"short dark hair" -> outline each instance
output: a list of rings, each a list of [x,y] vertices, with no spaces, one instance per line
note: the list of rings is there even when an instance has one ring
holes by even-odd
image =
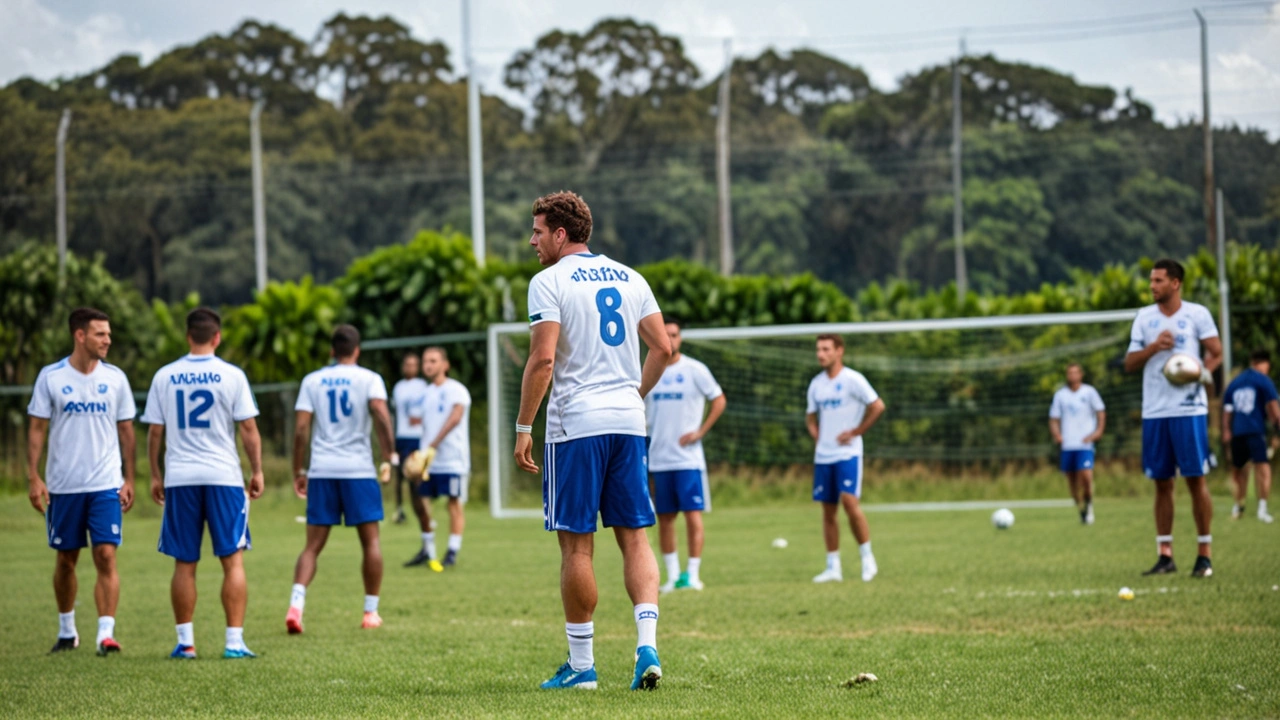
[[[193,343],[203,345],[210,343],[221,328],[221,318],[217,312],[209,308],[201,307],[193,310],[188,313],[186,320],[187,333]]]
[[[1260,347],[1253,350],[1250,354],[1249,358],[1251,364],[1262,363],[1262,362],[1271,363],[1271,355],[1269,350]]]
[[[423,354],[424,355],[429,352],[433,352],[438,353],[443,361],[447,363],[449,360],[448,354],[444,347],[440,346],[430,346],[424,349]]]
[[[1074,367],[1079,369],[1083,372],[1084,369],[1081,363],[1072,361],[1065,366],[1065,370],[1069,370]]]
[[[844,350],[845,345],[844,340],[840,335],[831,333],[824,333],[817,336],[816,341],[819,342],[826,340],[832,342],[836,349]]]
[[[404,353],[402,358],[402,362],[409,359],[418,360],[419,356],[416,350],[409,350]]]
[[[570,191],[561,191],[537,198],[533,203],[532,216],[544,215],[546,224],[553,231],[559,228],[564,228],[570,242],[588,244],[592,230],[592,219],[591,212],[586,202],[578,195]]]
[[[335,358],[344,359],[352,356],[360,346],[360,333],[354,326],[347,324],[341,324],[334,328],[331,341],[331,347]]]
[[[1164,270],[1169,278],[1182,282],[1184,281],[1185,273],[1184,267],[1177,261],[1169,258],[1163,258],[1156,261],[1153,266],[1153,270]]]
[[[69,329],[73,338],[77,330],[87,330],[92,321],[109,321],[109,316],[105,313],[95,308],[87,307],[80,307],[71,312],[69,318]]]
[[[683,321],[677,317],[664,314],[663,319],[664,325],[675,325],[678,329],[682,331],[684,327]]]

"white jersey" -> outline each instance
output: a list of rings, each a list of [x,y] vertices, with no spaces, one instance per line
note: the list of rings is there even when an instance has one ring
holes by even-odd
[[[807,400],[807,414],[818,413],[819,435],[815,450],[814,464],[832,464],[863,455],[863,441],[861,436],[855,437],[850,444],[841,445],[836,438],[842,433],[855,428],[862,423],[867,408],[880,397],[862,374],[844,366],[833,379],[824,371],[818,374],[809,384]]]
[[[82,374],[65,359],[43,368],[35,381],[32,398],[27,409],[28,416],[49,420],[48,455],[44,477],[50,494],[82,493],[116,489],[123,485],[122,460],[117,423],[134,420],[136,407],[128,379],[120,369],[101,361],[90,374]]]
[[[372,421],[369,405],[370,400],[387,400],[387,392],[381,376],[371,370],[352,364],[334,364],[305,376],[294,409],[313,413],[309,477],[330,479],[376,479],[370,436]]]
[[[1183,300],[1180,309],[1171,316],[1165,316],[1156,304],[1142,308],[1134,320],[1128,352],[1138,351],[1155,342],[1158,336],[1166,329],[1173,334],[1175,342],[1173,349],[1155,353],[1146,363],[1143,375],[1143,400],[1142,417],[1146,419],[1208,415],[1207,393],[1203,385],[1196,383],[1176,387],[1163,376],[1163,367],[1172,354],[1188,354],[1202,362],[1201,340],[1218,337],[1218,331],[1209,310],[1202,305]]]
[[[423,415],[423,403],[427,388],[427,382],[421,378],[399,380],[393,388],[392,393],[395,417],[395,437],[400,438],[416,438],[422,433],[421,422]],[[419,425],[410,424],[412,419],[419,420]]]
[[[528,303],[531,326],[546,322],[560,322],[561,328],[555,355],[554,380],[547,411],[546,441],[553,443],[606,434],[646,436],[645,404],[639,393],[641,378],[639,321],[660,311],[650,287],[637,271],[601,255],[583,253],[562,257],[558,263],[537,273],[529,284]]]
[[[462,383],[452,378],[446,378],[442,384],[429,384],[424,400],[424,419],[422,429],[422,443],[424,447],[434,440],[447,421],[455,406],[463,406],[463,414],[459,424],[447,434],[437,449],[437,454],[428,471],[431,474],[469,474],[471,470],[469,432],[469,412],[472,401],[470,393]]]
[[[683,447],[679,441],[683,435],[698,430],[704,420],[705,402],[719,397],[724,393],[705,364],[681,354],[680,359],[666,368],[659,383],[646,399],[646,411],[650,441],[649,452],[649,469],[655,473],[680,470],[706,470],[706,463],[701,440]]]
[[[1062,437],[1062,451],[1093,450],[1093,443],[1086,443],[1083,439],[1096,431],[1098,424],[1097,413],[1105,411],[1105,405],[1096,389],[1089,384],[1081,384],[1080,388],[1074,392],[1067,386],[1060,388],[1053,397],[1048,417],[1060,420],[1060,433]]]
[[[152,381],[141,420],[145,423],[165,426],[165,487],[208,485],[243,487],[244,478],[236,443],[236,423],[256,417],[259,412],[247,378],[241,369],[213,355],[188,355],[158,370]]]

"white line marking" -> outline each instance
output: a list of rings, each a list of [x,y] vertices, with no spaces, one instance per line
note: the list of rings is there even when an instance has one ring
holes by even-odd
[[[935,511],[992,510],[1003,508],[1015,509],[1028,508],[1053,508],[1074,507],[1074,502],[1069,499],[1044,499],[1040,500],[973,501],[870,504],[862,505],[865,512],[902,512]]]

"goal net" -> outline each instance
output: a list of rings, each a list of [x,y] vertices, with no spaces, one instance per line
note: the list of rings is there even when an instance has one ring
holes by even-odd
[[[769,472],[812,463],[813,445],[805,426],[806,390],[818,371],[814,340],[818,333],[838,333],[846,339],[845,364],[864,374],[886,403],[886,413],[865,439],[868,460],[930,464],[945,472],[970,467],[995,471],[1012,462],[1045,462],[1056,456],[1046,422],[1053,393],[1063,385],[1065,365],[1075,361],[1085,368],[1085,381],[1098,388],[1112,421],[1097,449],[1100,458],[1140,457],[1140,423],[1124,420],[1140,417],[1141,380],[1124,376],[1122,363],[1135,310],[1105,312],[833,324],[685,329],[682,352],[706,364],[724,389],[728,402],[726,413],[704,441],[708,462],[712,467]],[[490,425],[490,502],[496,518],[541,515],[541,477],[521,472],[513,463],[514,428],[529,337],[525,324],[492,325],[488,336]],[[534,425],[534,456],[540,463],[545,405]]]

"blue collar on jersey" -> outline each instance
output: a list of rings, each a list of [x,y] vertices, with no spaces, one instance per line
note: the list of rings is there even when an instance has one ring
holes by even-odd
[[[578,256],[590,258],[598,257],[600,255],[587,252],[580,253],[576,253],[572,256]]]
[[[212,354],[207,355],[203,355],[197,356],[189,353],[185,359],[192,362],[199,362],[208,361],[214,359],[216,356]]]

